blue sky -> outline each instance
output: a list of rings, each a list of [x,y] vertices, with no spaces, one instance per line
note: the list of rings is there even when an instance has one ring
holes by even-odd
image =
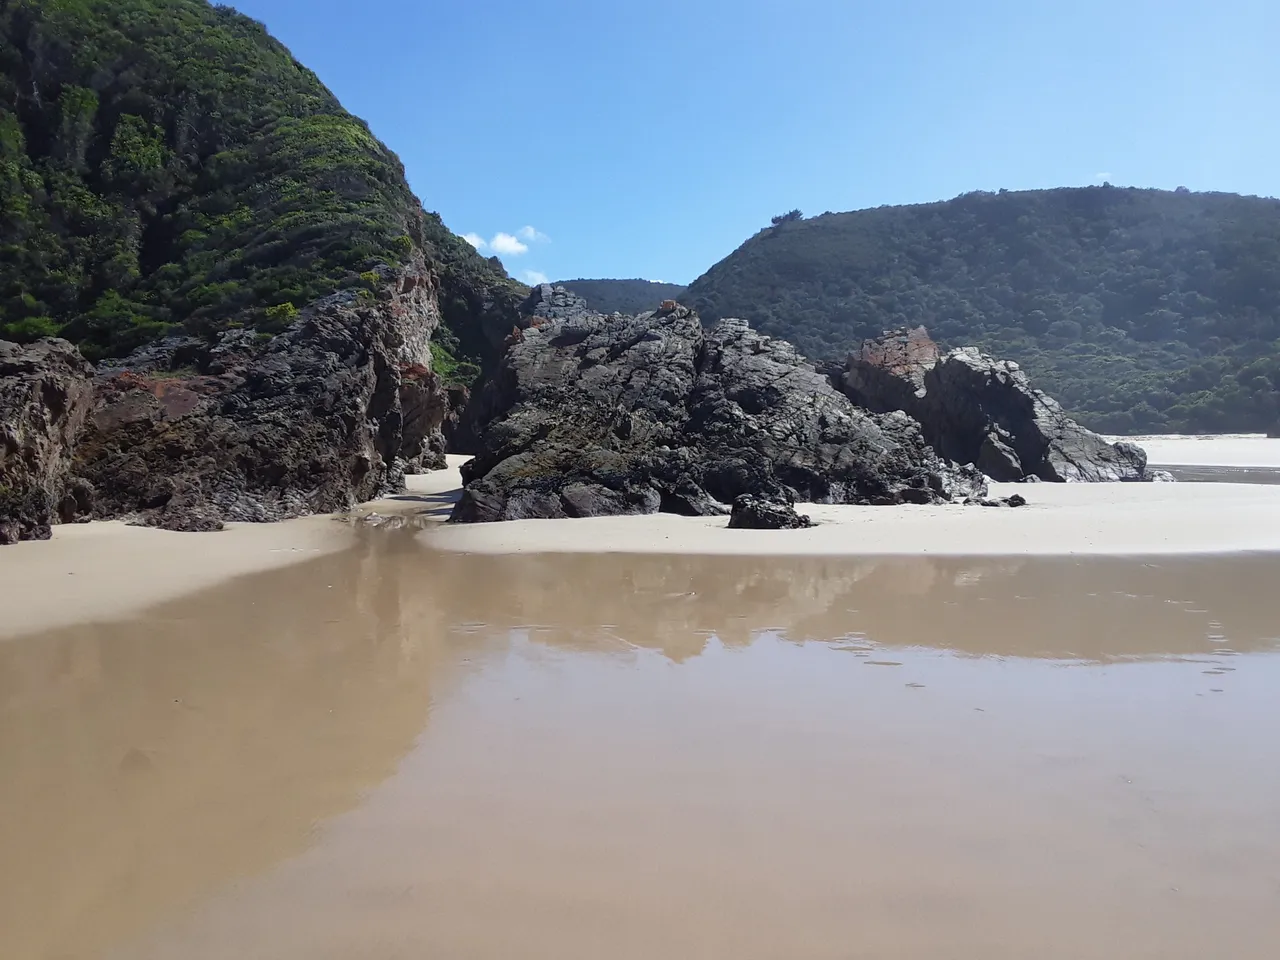
[[[688,283],[779,213],[797,207],[808,214],[947,198],[972,189],[1017,189],[1098,183],[1280,195],[1280,55],[1280,3],[1271,0],[735,0],[235,0],[235,6],[262,21],[403,159],[414,191],[454,229],[495,244],[511,274],[524,278],[639,277]]]

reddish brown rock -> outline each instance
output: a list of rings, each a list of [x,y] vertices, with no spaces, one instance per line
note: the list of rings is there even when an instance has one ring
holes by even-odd
[[[67,500],[73,513],[76,504],[92,497],[90,489],[70,476],[74,446],[86,424],[92,405],[91,367],[71,343],[60,339],[45,339],[25,346],[0,340],[0,544],[10,544],[21,540],[49,538],[61,504]]]

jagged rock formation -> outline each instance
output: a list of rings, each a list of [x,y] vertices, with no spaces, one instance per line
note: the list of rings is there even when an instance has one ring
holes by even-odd
[[[744,494],[735,499],[728,525],[732,529],[802,529],[814,526],[809,516],[800,514],[790,504],[770,502],[749,494]]]
[[[60,509],[74,514],[78,497],[83,498],[83,489],[69,478],[73,449],[92,407],[91,367],[68,341],[51,338],[24,346],[0,340],[0,545],[31,539],[48,539]]]
[[[378,294],[372,297],[345,290],[311,304],[289,331],[265,343],[250,335],[227,333],[213,346],[192,337],[160,342],[99,375],[93,420],[76,453],[76,471],[95,487],[94,516],[119,517],[174,530],[217,530],[224,521],[262,521],[344,509],[399,486],[407,457],[419,465],[442,447],[438,429],[448,413],[448,395],[430,369],[430,337],[439,321],[436,280],[420,259],[411,269],[383,270]]]
[[[996,481],[1016,481],[1033,477],[1046,481],[1104,481],[1148,479],[1145,451],[1130,442],[1111,444],[1068,417],[1057,402],[1032,386],[1016,362],[997,360],[972,348],[960,348],[943,355],[922,327],[868,341],[850,358],[840,381],[843,391],[857,404],[877,412],[903,411],[921,424],[926,440],[941,455],[956,462],[973,464]]]
[[[664,511],[700,515],[720,514],[744,492],[772,501],[886,504],[939,502],[985,492],[978,471],[958,469],[936,456],[926,445],[917,424],[900,412],[877,417],[858,409],[787,344],[759,335],[742,321],[728,320],[705,332],[696,314],[676,303],[636,317],[594,315],[570,292],[545,286],[534,291],[525,309],[524,328],[514,332],[500,367],[479,398],[478,455],[464,469],[465,490],[452,519],[471,522],[540,517],[570,517]]]

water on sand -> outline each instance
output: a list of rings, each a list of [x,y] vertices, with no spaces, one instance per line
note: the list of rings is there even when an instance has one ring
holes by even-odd
[[[616,958],[955,958],[1272,957],[1280,955],[1280,696],[1280,559],[1260,556],[1143,560],[853,559],[435,555],[400,533],[373,531],[352,551],[228,584],[124,622],[70,628],[0,643],[0,928],[5,958]]]

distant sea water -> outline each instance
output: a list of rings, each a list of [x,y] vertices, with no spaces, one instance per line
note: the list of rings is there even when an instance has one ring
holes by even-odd
[[[1280,484],[1280,438],[1270,438],[1263,434],[1207,434],[1203,435],[1152,435],[1106,438],[1112,441],[1127,440],[1138,444],[1147,450],[1150,465],[1169,471],[1179,481]]]

